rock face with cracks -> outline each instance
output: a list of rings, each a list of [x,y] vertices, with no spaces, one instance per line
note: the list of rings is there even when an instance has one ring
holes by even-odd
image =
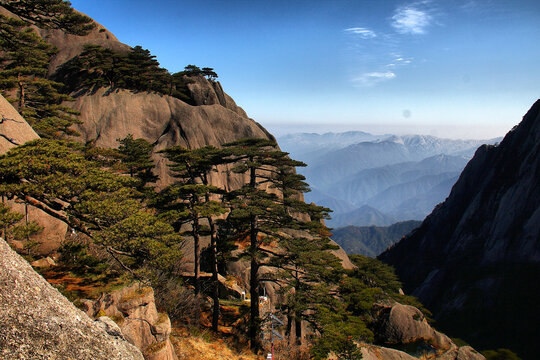
[[[90,317],[98,317],[98,321],[105,318],[104,323],[109,323],[113,319],[113,327],[118,323],[118,329],[127,341],[141,349],[146,360],[178,360],[169,337],[171,330],[171,323],[169,317],[165,314],[157,312],[153,290],[149,287],[144,287],[134,284],[111,293],[102,295],[98,300],[82,300],[85,310]]]
[[[121,337],[112,335],[76,307],[34,271],[28,263],[11,249],[5,241],[0,238],[0,358],[7,360],[21,359],[34,360],[59,359],[102,360],[142,360],[143,356],[139,350]]]

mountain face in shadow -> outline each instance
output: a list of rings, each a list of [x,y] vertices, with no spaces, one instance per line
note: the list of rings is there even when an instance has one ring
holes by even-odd
[[[509,347],[525,359],[535,359],[540,351],[538,336],[540,332],[540,311],[538,305],[540,288],[540,99],[532,107],[519,125],[509,132],[499,146],[482,145],[465,168],[446,201],[435,208],[416,231],[379,256],[381,260],[394,266],[407,291],[418,297],[435,315],[439,327],[451,335],[460,330],[466,340],[478,348]]]

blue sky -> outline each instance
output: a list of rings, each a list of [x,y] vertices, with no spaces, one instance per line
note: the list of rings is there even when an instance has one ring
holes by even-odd
[[[162,66],[173,72],[182,70],[186,64],[214,67],[226,91],[257,121],[277,134],[292,131],[338,131],[355,129],[381,133],[423,133],[446,137],[484,138],[502,135],[518,122],[534,101],[540,97],[540,72],[537,65],[540,54],[540,0],[423,0],[419,1],[347,0],[310,1],[300,0],[201,0],[195,1],[149,0],[72,0],[73,7],[92,17],[113,32],[119,40],[132,46],[140,45],[156,55]]]

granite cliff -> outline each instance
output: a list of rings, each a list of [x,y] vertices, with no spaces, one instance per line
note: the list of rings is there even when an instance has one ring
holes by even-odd
[[[461,336],[479,348],[508,347],[524,358],[535,359],[540,349],[537,339],[540,316],[537,301],[540,290],[540,198],[540,101],[536,101],[520,124],[510,131],[498,146],[481,146],[467,165],[446,201],[435,208],[418,229],[383,254],[379,258],[395,267],[398,275],[405,285],[405,290],[417,296],[435,314],[439,328],[451,334],[461,332]]]

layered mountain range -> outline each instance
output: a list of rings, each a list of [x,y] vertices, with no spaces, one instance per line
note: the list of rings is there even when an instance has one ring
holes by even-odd
[[[360,226],[367,226],[371,225],[384,226],[400,221],[413,219],[422,220],[440,202],[447,196],[462,170],[477,148],[484,143],[496,143],[499,139],[485,140],[461,140],[443,139],[431,136],[419,135],[398,136],[394,135],[373,135],[363,132],[345,132],[347,133],[305,134],[293,134],[279,137],[280,146],[294,157],[307,163],[308,167],[300,170],[312,186],[312,192],[306,195],[306,199],[334,209],[333,219],[328,222],[329,226],[338,227],[353,225]]]
[[[540,351],[538,340],[540,313],[538,309],[538,297],[540,293],[540,167],[540,101],[537,101],[524,117],[522,122],[510,132],[498,146],[481,146],[466,167],[445,202],[435,208],[418,229],[383,254],[379,258],[395,267],[400,279],[404,282],[406,291],[416,296],[436,314],[437,323],[451,334],[460,331],[476,346],[487,347],[497,344],[509,347],[524,358],[535,359]]]

